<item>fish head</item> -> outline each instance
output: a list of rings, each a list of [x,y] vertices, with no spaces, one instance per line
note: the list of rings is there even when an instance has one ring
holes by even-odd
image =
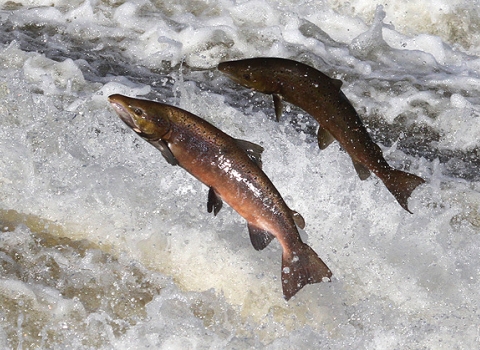
[[[162,104],[151,101],[133,98],[118,94],[110,95],[108,99],[112,106],[124,123],[134,130],[137,134],[148,141],[158,141],[170,131],[171,124],[168,116],[168,109]]]
[[[237,83],[260,92],[270,94],[279,92],[279,82],[276,80],[268,61],[260,58],[256,58],[252,59],[247,59],[232,61],[221,62],[218,66],[218,70]]]

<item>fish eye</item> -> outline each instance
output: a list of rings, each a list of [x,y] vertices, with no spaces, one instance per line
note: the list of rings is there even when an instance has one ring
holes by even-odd
[[[247,80],[251,80],[251,74],[249,73],[245,73],[243,76],[243,78]]]
[[[133,110],[134,114],[138,115],[136,116],[141,116],[143,115],[143,111],[142,110],[138,108],[134,108]]]

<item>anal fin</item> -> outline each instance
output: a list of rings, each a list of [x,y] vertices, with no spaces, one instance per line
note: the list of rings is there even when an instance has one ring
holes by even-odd
[[[274,236],[274,235],[267,231],[258,228],[250,224],[248,224],[248,229],[250,237],[251,242],[253,246],[256,250],[262,250],[273,240]]]
[[[359,177],[362,181],[367,179],[370,175],[371,173],[369,169],[367,167],[360,163],[355,161],[356,160],[352,160],[353,162],[354,167]]]
[[[213,187],[210,187],[209,189],[207,205],[207,209],[208,213],[211,213],[213,209],[214,216],[216,216],[222,207],[223,206],[223,202],[221,198],[217,195]]]

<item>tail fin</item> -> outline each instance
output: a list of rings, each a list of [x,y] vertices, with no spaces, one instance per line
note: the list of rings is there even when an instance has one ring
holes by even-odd
[[[313,249],[306,244],[301,243],[298,248],[288,253],[284,251],[282,258],[282,284],[284,297],[287,301],[299,291],[303,287],[307,284],[317,283],[322,282],[326,277],[329,281],[332,275],[331,271],[326,265],[318,256]]]
[[[392,169],[386,173],[386,176],[380,176],[385,185],[388,189],[395,197],[399,204],[406,210],[411,213],[412,213],[408,208],[408,199],[417,186],[424,184],[425,180],[415,175],[398,170]]]

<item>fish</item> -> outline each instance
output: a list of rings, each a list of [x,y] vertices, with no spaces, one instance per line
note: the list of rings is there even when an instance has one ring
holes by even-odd
[[[216,216],[225,202],[246,220],[251,242],[255,250],[263,250],[276,237],[282,248],[282,263],[281,276],[283,295],[287,301],[306,285],[331,280],[332,272],[311,247],[302,241],[297,226],[303,229],[306,223],[301,215],[287,206],[280,194],[262,169],[261,156],[263,147],[248,141],[233,138],[203,119],[185,110],[167,104],[115,94],[108,97],[110,103],[122,121],[141,137],[158,149],[169,164],[179,166],[208,187],[207,211]]]
[[[218,70],[237,83],[259,92],[273,95],[274,106],[277,122],[280,118],[282,113],[282,101],[286,101],[299,107],[311,115],[319,124],[317,136],[319,148],[325,150],[335,139],[352,159],[354,167],[360,179],[364,180],[368,178],[372,172],[379,177],[401,206],[410,213],[408,206],[408,200],[412,193],[417,187],[426,181],[420,177],[391,167],[384,158],[380,147],[374,143],[356,111],[341,89],[343,81],[331,78],[311,66],[293,60],[280,58],[260,57],[219,63]]]

